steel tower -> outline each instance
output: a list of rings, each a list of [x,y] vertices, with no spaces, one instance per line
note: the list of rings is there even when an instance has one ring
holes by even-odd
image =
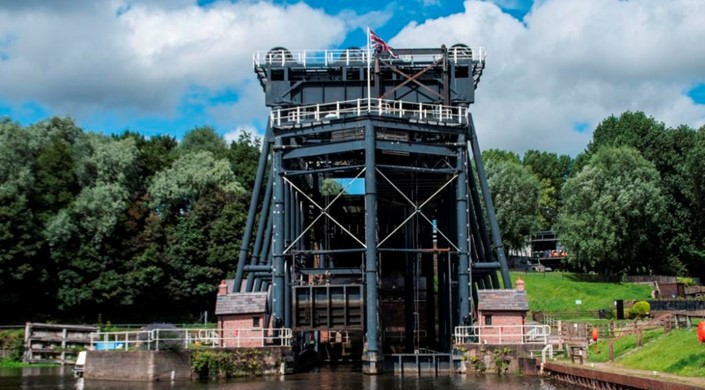
[[[478,288],[512,288],[470,109],[485,63],[484,51],[457,45],[450,48],[394,49],[398,57],[359,50],[295,51],[279,48],[253,54],[254,70],[265,93],[266,105],[271,108],[234,283],[240,292],[270,291],[271,327],[290,327],[296,332],[338,331],[357,332],[364,341],[362,355],[366,372],[377,373],[381,356],[394,350],[414,351],[421,347],[449,351],[453,326],[472,323],[473,303]]]

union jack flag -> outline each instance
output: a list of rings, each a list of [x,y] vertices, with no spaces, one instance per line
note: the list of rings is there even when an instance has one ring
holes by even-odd
[[[393,58],[398,58],[398,56],[393,52],[391,47],[373,31],[369,28],[369,36],[371,44],[371,47],[378,51],[383,53],[386,52]]]

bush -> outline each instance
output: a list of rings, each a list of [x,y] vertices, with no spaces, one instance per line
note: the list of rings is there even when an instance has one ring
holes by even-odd
[[[645,301],[638,301],[631,307],[629,311],[631,318],[643,318],[649,315],[650,311],[650,304]]]
[[[6,360],[14,362],[22,362],[24,353],[24,330],[10,330],[0,332],[0,349],[10,351],[6,359]]]

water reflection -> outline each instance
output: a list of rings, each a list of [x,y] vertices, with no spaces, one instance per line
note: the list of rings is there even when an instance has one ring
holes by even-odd
[[[309,390],[313,389],[336,390],[430,390],[434,389],[493,390],[516,390],[523,389],[546,390],[563,390],[569,387],[544,379],[532,377],[521,377],[512,375],[500,376],[492,374],[477,376],[473,374],[440,376],[409,376],[401,377],[392,375],[370,376],[363,375],[358,367],[344,366],[322,367],[314,372],[278,377],[246,378],[220,382],[178,381],[174,382],[164,381],[160,382],[106,381],[85,380],[73,377],[70,368],[44,368],[0,369],[0,389],[20,389],[27,390],[50,389],[81,390],[120,390],[124,389],[149,390],[171,390],[175,389],[192,390]]]

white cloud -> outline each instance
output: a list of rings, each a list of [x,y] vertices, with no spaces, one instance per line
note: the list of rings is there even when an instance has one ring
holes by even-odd
[[[0,2],[0,101],[18,108],[27,102],[35,102],[57,114],[68,114],[80,120],[109,113],[117,118],[178,118],[180,105],[195,99],[205,110],[205,115],[225,132],[265,127],[268,110],[264,105],[264,95],[251,69],[252,50],[283,46],[293,50],[333,47],[344,41],[346,34],[365,24],[382,27],[399,8],[397,2],[363,15],[347,10],[332,16],[301,3],[285,7],[264,1],[218,1],[201,8],[193,0],[64,0],[48,1]],[[695,83],[705,82],[705,52],[701,41],[705,34],[705,2],[698,0],[536,0],[523,23],[502,12],[498,4],[506,9],[521,8],[525,0],[465,1],[465,12],[406,25],[389,43],[395,47],[430,47],[460,43],[488,48],[487,66],[476,95],[477,101],[473,108],[481,146],[523,151],[531,148],[574,154],[584,148],[595,125],[607,116],[629,110],[641,110],[672,127],[682,123],[699,126],[705,123],[705,109],[682,94]],[[238,101],[211,103],[211,97],[234,91]],[[588,132],[574,131],[587,122]],[[435,7],[435,1],[419,0]]]
[[[705,9],[705,2],[690,0],[671,1],[647,0],[618,1],[614,0],[548,0],[537,3],[522,23],[503,13],[491,2],[466,1],[464,13],[406,26],[390,43],[397,47],[466,43],[472,46],[485,46],[488,52],[487,67],[477,91],[474,114],[481,146],[508,149],[521,152],[531,148],[573,154],[583,150],[590,137],[590,131],[582,133],[575,131],[575,125],[588,122],[590,130],[606,116],[629,110],[641,110],[670,126],[685,124],[699,126],[705,123],[705,106],[693,104],[682,92],[695,82],[705,82],[705,51],[700,41],[705,35],[705,24],[701,22]]]
[[[204,8],[197,6],[194,1],[113,1],[81,1],[82,7],[55,7],[52,2],[31,1],[22,7],[0,6],[0,39],[3,58],[0,62],[0,99],[18,106],[27,101],[36,101],[54,112],[70,114],[80,119],[99,111],[122,111],[155,116],[167,117],[175,115],[183,94],[195,85],[217,91],[242,85],[244,80],[255,79],[251,64],[252,52],[256,49],[266,50],[274,46],[285,46],[293,49],[315,47],[320,48],[332,46],[344,40],[346,29],[341,20],[301,3],[289,6],[276,6],[267,2],[216,2]]]

